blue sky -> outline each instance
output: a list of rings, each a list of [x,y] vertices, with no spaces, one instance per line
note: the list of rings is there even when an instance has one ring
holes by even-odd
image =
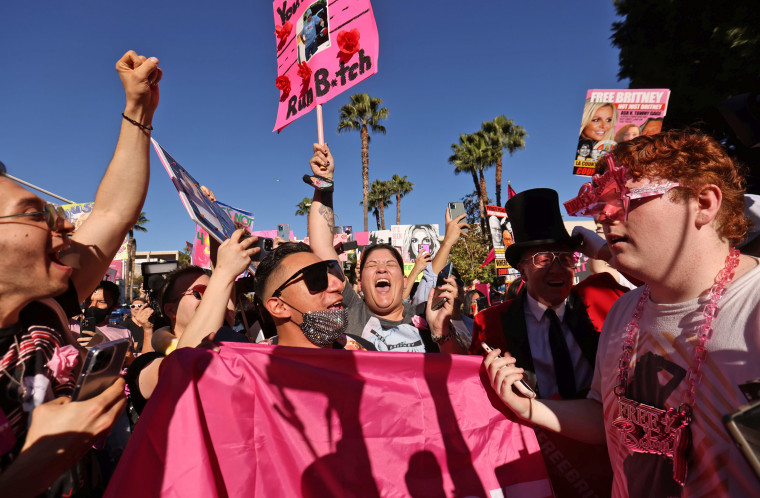
[[[0,14],[0,53],[4,62],[0,78],[0,158],[12,174],[77,202],[91,201],[113,151],[123,111],[123,91],[113,64],[128,49],[159,58],[164,74],[153,137],[202,183],[208,185],[223,202],[255,213],[255,229],[276,229],[277,223],[289,223],[299,239],[306,236],[306,218],[294,215],[296,203],[312,193],[302,181],[317,133],[315,113],[308,114],[277,134],[273,133],[277,101],[273,6],[267,1],[202,2],[189,0],[111,2],[42,0],[34,2],[5,2]],[[528,131],[526,149],[504,159],[503,190],[508,179],[517,191],[539,187],[555,188],[563,201],[573,197],[585,179],[570,173],[587,88],[627,88],[627,81],[617,81],[618,51],[610,45],[611,23],[617,20],[611,0],[491,2],[374,0],[373,7],[380,37],[379,73],[324,104],[325,132],[337,163],[335,209],[344,224],[362,229],[360,134],[336,134],[339,109],[354,92],[366,92],[383,100],[390,113],[386,135],[374,136],[370,146],[370,181],[405,174],[416,188],[402,200],[402,223],[444,223],[445,204],[473,191],[471,176],[455,176],[447,158],[460,133],[475,132],[483,122],[503,113]],[[146,206],[149,233],[137,235],[138,250],[182,249],[195,230],[155,153],[151,151],[152,175]],[[486,173],[489,194],[494,197],[494,177],[492,169]],[[386,211],[388,229],[395,220],[395,204]]]

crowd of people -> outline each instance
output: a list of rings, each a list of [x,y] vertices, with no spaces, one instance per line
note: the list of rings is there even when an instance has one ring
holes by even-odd
[[[510,197],[505,206],[513,237],[504,251],[508,262],[520,275],[502,295],[485,295],[450,266],[452,248],[475,227],[445,211],[445,233],[441,240],[425,224],[412,227],[404,247],[417,261],[407,277],[400,249],[383,242],[361,247],[354,280],[345,275],[334,245],[333,189],[315,186],[308,219],[309,243],[282,241],[257,264],[252,289],[237,281],[262,251],[243,228],[212,249],[213,272],[191,265],[167,273],[153,300],[142,296],[130,302],[131,316],[122,326],[109,326],[108,317],[121,300],[118,286],[102,280],[109,264],[140,212],[148,189],[150,132],[162,74],[157,61],[129,51],[115,64],[127,97],[115,153],[100,184],[91,215],[75,230],[59,209],[0,174],[0,452],[0,489],[4,496],[96,496],[103,493],[135,426],[152,422],[141,414],[162,381],[163,364],[182,348],[222,348],[225,342],[246,342],[287,347],[368,351],[482,356],[490,390],[523,422],[572,439],[607,454],[611,496],[749,496],[758,494],[760,483],[724,428],[722,418],[760,397],[760,364],[752,360],[760,350],[760,269],[757,256],[760,237],[746,214],[757,219],[760,208],[757,196],[745,196],[741,170],[714,139],[698,131],[667,131],[650,135],[633,133],[600,160],[597,175],[564,205],[569,214],[594,217],[602,233],[580,228],[567,233],[557,192],[548,188],[529,189]],[[75,382],[89,348],[116,339],[129,339],[125,375],[90,400],[71,401]],[[615,107],[602,105],[588,111],[580,135],[587,141],[610,140]],[[310,173],[331,180],[337,164],[327,145],[314,144]],[[576,284],[580,253],[600,262],[601,271]]]

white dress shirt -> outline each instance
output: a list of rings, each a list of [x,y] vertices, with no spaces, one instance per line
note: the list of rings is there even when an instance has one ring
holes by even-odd
[[[550,320],[544,315],[548,307],[534,299],[528,294],[526,294],[525,316],[528,339],[541,398],[548,398],[558,393],[558,389],[552,355],[548,337],[550,325]],[[572,361],[575,377],[576,389],[589,386],[593,375],[593,367],[583,355],[582,351],[569,327],[564,321],[567,299],[553,308],[560,322],[562,331],[568,347]]]

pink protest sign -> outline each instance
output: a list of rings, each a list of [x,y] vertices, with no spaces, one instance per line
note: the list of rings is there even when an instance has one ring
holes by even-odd
[[[277,118],[274,130],[279,131],[293,121],[307,113],[318,104],[323,104],[376,72],[379,49],[378,34],[370,0],[319,0],[310,2],[302,0],[275,0],[273,4],[277,50],[277,78],[275,84],[280,93]]]
[[[617,143],[629,140],[640,135],[649,135],[659,133],[662,129],[662,125],[667,109],[670,91],[666,89],[589,89],[587,93],[575,157],[573,174],[578,175],[590,176],[594,174],[597,162],[600,157],[614,148]]]
[[[374,352],[300,348],[223,342],[219,352],[197,348],[182,348],[168,356],[158,384],[108,486],[107,497],[136,496],[194,496],[223,497],[275,496],[298,497],[401,496],[552,497],[552,490],[533,428],[516,420],[495,394],[488,381],[479,356]]]

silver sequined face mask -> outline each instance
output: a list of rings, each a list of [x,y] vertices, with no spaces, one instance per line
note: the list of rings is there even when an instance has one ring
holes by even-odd
[[[348,313],[346,308],[315,311],[309,312],[302,312],[288,303],[284,303],[302,314],[302,322],[299,326],[307,339],[313,344],[321,348],[329,345],[339,337],[346,331],[348,324]]]

